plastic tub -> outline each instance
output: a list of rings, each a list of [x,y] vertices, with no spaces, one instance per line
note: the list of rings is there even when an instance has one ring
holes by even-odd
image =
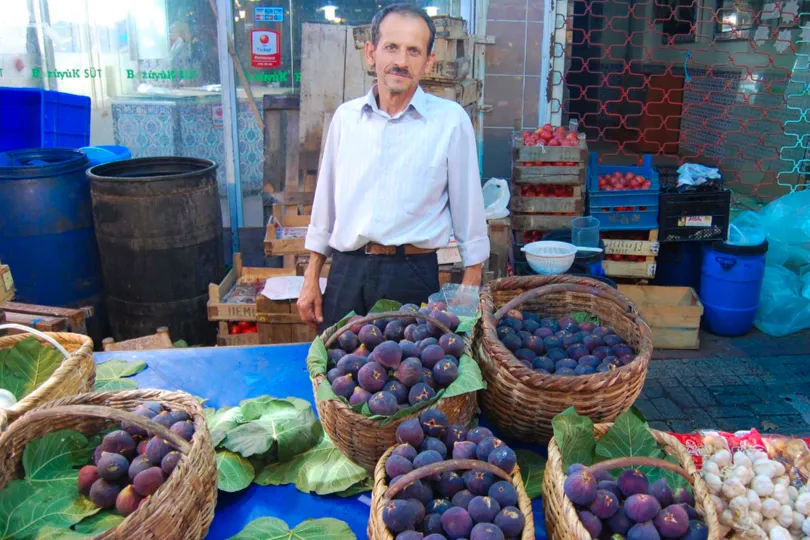
[[[0,87],[0,152],[33,148],[62,148],[77,149],[88,145],[90,137],[90,116],[91,102],[90,97],[36,88],[18,88]]]
[[[720,242],[704,246],[700,291],[700,297],[704,307],[703,325],[706,330],[714,334],[731,337],[743,335],[752,329],[759,308],[760,294],[765,268],[765,260],[768,247],[767,240],[758,245],[743,246]]]
[[[97,146],[91,146],[80,148],[79,151],[83,153],[88,157],[91,167],[99,164],[128,159],[132,157],[131,151],[126,146],[118,145],[99,145]]]

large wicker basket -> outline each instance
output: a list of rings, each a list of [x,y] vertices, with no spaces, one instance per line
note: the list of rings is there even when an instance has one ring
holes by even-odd
[[[68,396],[92,391],[95,381],[95,363],[93,359],[93,343],[91,339],[84,335],[70,333],[44,333],[62,346],[69,354],[50,377],[32,392],[24,397],[11,407],[7,409],[0,409],[0,430],[4,429],[12,422],[28,411],[47,402]],[[0,338],[0,349],[9,349],[18,343],[28,338],[29,334],[17,334]],[[34,338],[47,346],[51,346],[47,341],[41,337],[39,332],[31,332]]]
[[[313,391],[315,395],[316,406],[323,427],[337,447],[352,461],[372,473],[378,460],[396,441],[395,433],[398,426],[407,419],[418,417],[419,411],[381,426],[381,420],[373,420],[351,409],[349,405],[339,400],[320,401],[317,397],[318,386],[329,383],[325,375],[317,375],[312,380]],[[451,424],[468,425],[476,410],[476,394],[472,392],[444,399],[440,399],[432,406],[446,414]],[[398,312],[388,312],[370,315],[351,324],[361,324],[384,318],[411,318],[413,314]],[[334,343],[342,332],[349,329],[348,325],[340,329],[335,325],[325,330],[321,337],[327,347]],[[418,316],[431,321],[445,332],[450,332],[445,326],[425,315]]]
[[[481,293],[482,316],[475,330],[473,349],[488,389],[480,395],[482,410],[498,430],[520,440],[535,443],[547,443],[553,435],[551,421],[558,414],[574,405],[579,414],[588,416],[595,422],[613,421],[620,414],[629,409],[643,388],[652,351],[652,342],[649,328],[631,302],[606,284],[593,279],[561,275],[505,278],[488,282]],[[598,317],[603,325],[611,327],[637,351],[637,358],[629,364],[608,372],[577,376],[561,376],[540,373],[526,367],[503,344],[497,336],[497,323],[506,312],[514,308],[539,313],[543,317],[564,317],[576,312],[585,312]]]
[[[383,510],[388,502],[395,497],[400,490],[417,479],[441,472],[468,469],[484,470],[492,473],[503,480],[511,481],[517,493],[518,499],[518,508],[524,516],[525,522],[521,540],[531,540],[535,538],[533,515],[531,501],[526,492],[518,466],[508,475],[493,465],[475,460],[448,460],[426,467],[422,467],[413,471],[389,487],[386,483],[385,463],[396,447],[394,445],[385,452],[376,465],[374,473],[374,486],[372,492],[371,512],[367,530],[369,540],[394,540],[394,536],[383,522]]]
[[[116,527],[94,537],[97,540],[130,540],[197,540],[205,537],[213,517],[217,494],[217,473],[214,450],[202,408],[194,397],[185,393],[149,389],[113,392],[88,393],[60,399],[31,410],[10,425],[7,431],[0,436],[0,489],[5,488],[11,480],[20,477],[23,452],[26,444],[52,432],[68,429],[88,435],[97,433],[124,420],[137,425],[165,439],[184,455],[164,484],[135,511]],[[185,410],[192,418],[196,432],[190,443],[152,421],[129,412],[146,400],[167,403],[171,408]]]
[[[567,476],[563,468],[563,460],[556,440],[552,439],[548,447],[548,459],[544,475],[543,499],[546,529],[550,540],[592,540],[591,536],[583,526],[577,514],[577,510],[572,502],[564,493],[564,483]],[[719,521],[709,490],[697,471],[690,455],[678,440],[666,433],[650,429],[651,433],[666,454],[676,459],[678,466],[664,460],[654,460],[658,466],[678,472],[690,482],[695,500],[695,508],[702,517],[709,530],[709,540],[717,540],[721,538]],[[619,458],[603,464],[596,464],[604,470],[609,470],[615,467],[634,466],[639,465],[641,461],[650,458],[632,459]],[[608,432],[612,424],[595,424],[593,428],[594,435],[597,440]]]

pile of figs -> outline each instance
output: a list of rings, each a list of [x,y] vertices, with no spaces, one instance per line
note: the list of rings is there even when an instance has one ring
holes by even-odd
[[[582,464],[574,464],[569,467],[564,486],[565,495],[574,503],[583,526],[593,538],[608,538],[612,540],[658,540],[663,539],[704,540],[708,539],[708,528],[696,512],[693,494],[686,488],[671,489],[666,480],[662,478],[651,483],[645,474],[640,469],[624,469],[617,478],[608,472],[590,473]]]
[[[141,427],[123,422],[120,429],[108,433],[94,452],[93,463],[80,469],[78,477],[79,491],[90,498],[95,505],[104,509],[116,509],[123,517],[131,514],[148,498],[155,493],[172,473],[183,456],[165,440],[151,435]],[[191,417],[183,410],[173,410],[156,401],[145,401],[132,412],[150,419],[186,440],[191,441],[195,431]]]
[[[578,322],[573,317],[551,318],[541,318],[535,314],[527,311],[511,310],[497,325],[497,335],[503,345],[521,362],[528,368],[540,373],[564,376],[578,376],[610,371],[629,364],[636,359],[636,351],[610,327],[597,325],[591,322]]]
[[[521,537],[526,519],[518,507],[517,493],[513,485],[484,470],[471,469],[436,473],[410,483],[383,508],[383,522],[397,540],[440,540],[444,539],[497,540]],[[449,425],[447,416],[438,409],[427,409],[417,418],[409,419],[398,426],[396,436],[398,443],[385,464],[387,482],[390,487],[405,475],[417,469],[452,459],[479,460],[498,467],[508,474],[516,467],[516,453],[485,427],[468,428],[458,425]]]
[[[372,415],[390,416],[401,410],[432,399],[438,391],[452,384],[459,376],[459,363],[466,346],[462,337],[453,333],[459,324],[458,316],[444,310],[444,304],[437,303],[421,309],[412,304],[403,305],[399,310],[408,316],[393,318],[382,318],[363,324],[359,315],[348,320],[349,329],[339,335],[336,346],[328,350],[327,377],[335,394],[346,398],[352,406],[367,403]],[[427,315],[440,322],[452,332],[448,334],[419,315]]]

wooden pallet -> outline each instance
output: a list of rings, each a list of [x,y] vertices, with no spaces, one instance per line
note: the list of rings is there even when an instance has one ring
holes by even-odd
[[[658,239],[658,229],[649,230],[644,232],[648,234],[647,240],[630,240],[618,238],[609,238],[620,231],[606,232],[602,232],[602,239],[605,244],[605,255],[627,255],[650,256],[657,256],[659,252],[660,246]]]
[[[691,287],[671,287],[628,285],[618,285],[618,291],[630,299],[636,306],[652,330],[653,346],[657,349],[699,349],[700,343],[699,334],[701,318],[704,308],[696,292]]]
[[[243,267],[241,253],[235,253],[233,260],[233,267],[219,284],[209,284],[208,319],[212,321],[257,321],[256,301],[258,294],[252,297],[252,301],[244,303],[229,303],[224,301],[227,295],[235,287],[240,285],[251,284],[258,286],[259,292],[268,278],[297,275],[295,268],[261,268]]]
[[[424,91],[429,94],[456,102],[465,107],[474,104],[478,104],[482,98],[483,82],[477,79],[469,79],[459,82],[443,83],[439,81],[427,81],[420,84]]]

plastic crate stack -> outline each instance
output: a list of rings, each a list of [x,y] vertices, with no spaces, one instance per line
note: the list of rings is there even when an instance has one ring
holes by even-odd
[[[722,178],[714,187],[701,190],[679,192],[677,186],[679,174],[677,166],[658,166],[661,187],[660,202],[660,242],[699,242],[723,240],[727,238],[730,216],[731,191],[722,187]]]
[[[588,152],[584,134],[579,135],[577,146],[527,146],[524,142],[523,132],[516,130],[513,134],[512,153],[512,174],[510,208],[513,237],[512,258],[515,273],[519,275],[533,274],[520,249],[528,243],[541,240],[546,233],[553,230],[570,228],[571,220],[584,214]]]
[[[659,238],[658,223],[660,184],[658,174],[652,163],[652,156],[645,154],[642,166],[626,166],[599,164],[598,153],[591,153],[588,168],[588,213],[599,221],[600,235],[605,244],[605,257],[601,265],[607,277],[640,280],[652,280],[657,272],[657,257],[659,250]],[[600,178],[603,182],[613,177],[619,173],[627,184],[626,189],[600,189]],[[650,184],[648,189],[633,189],[632,180],[639,177]]]

